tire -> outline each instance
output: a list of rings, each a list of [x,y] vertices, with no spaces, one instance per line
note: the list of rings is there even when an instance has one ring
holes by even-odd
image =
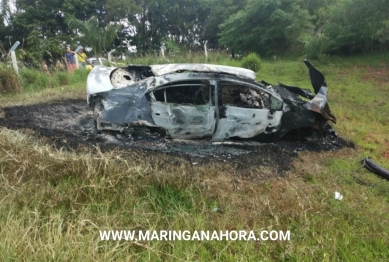
[[[102,106],[101,100],[100,98],[96,98],[93,102],[93,107],[92,105],[93,111],[93,122],[96,129],[99,129],[97,123],[97,118],[98,118],[100,113],[103,109],[103,104]]]

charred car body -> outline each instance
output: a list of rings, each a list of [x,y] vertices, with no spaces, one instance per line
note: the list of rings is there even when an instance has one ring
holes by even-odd
[[[288,133],[295,130],[307,130],[317,133],[321,133],[329,129],[328,120],[336,123],[336,119],[331,112],[327,102],[327,86],[323,75],[305,59],[311,79],[315,94],[311,94],[310,90],[283,84],[272,85],[265,82],[255,82],[255,72],[247,69],[227,66],[204,64],[173,64],[144,66],[140,65],[130,65],[126,67],[115,67],[95,66],[88,76],[87,85],[87,96],[88,104],[93,110],[96,128],[100,130],[114,130],[119,131],[132,130],[137,127],[144,126],[161,130],[169,137],[184,139],[208,138],[217,141],[235,138],[256,140],[270,142],[278,140]]]

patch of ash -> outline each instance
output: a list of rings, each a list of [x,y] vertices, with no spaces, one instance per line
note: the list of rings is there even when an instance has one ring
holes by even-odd
[[[321,137],[312,137],[306,136],[296,137],[295,134],[285,136],[281,141],[277,142],[278,145],[286,149],[295,153],[302,151],[311,151],[315,152],[326,151],[336,151],[346,147],[354,148],[356,146],[352,142],[344,139],[338,136],[335,131],[331,128],[324,133]]]
[[[93,147],[97,146],[104,152],[112,149],[137,150],[149,152],[159,152],[186,157],[191,161],[198,161],[192,159],[214,159],[222,161],[235,162],[238,169],[246,165],[282,165],[287,169],[292,157],[296,156],[296,152],[302,150],[316,151],[331,150],[337,150],[350,144],[344,140],[335,136],[329,136],[315,142],[305,141],[280,141],[273,144],[250,141],[242,141],[212,142],[208,140],[173,140],[164,138],[160,133],[144,128],[139,128],[131,134],[105,131],[99,131],[94,128],[92,112],[84,100],[78,99],[52,102],[52,103],[2,108],[0,118],[0,127],[6,127],[10,129],[31,129],[39,135],[51,139],[55,147],[77,150],[80,146]]]
[[[185,154],[194,157],[204,158],[209,157],[215,158],[221,160],[226,159],[226,160],[252,152],[255,148],[261,145],[260,143],[253,143],[245,142],[233,144],[215,144],[210,141],[204,140],[178,140],[166,139],[158,133],[144,133],[143,135],[137,134],[128,134],[113,132],[92,132],[87,135],[89,141],[98,141],[97,143],[100,147],[104,147],[103,143],[109,143],[114,144],[121,148],[129,148],[154,151],[159,151],[176,154]]]

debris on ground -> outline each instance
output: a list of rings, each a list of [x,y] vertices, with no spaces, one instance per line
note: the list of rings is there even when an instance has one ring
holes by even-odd
[[[343,195],[342,195],[338,192],[336,190],[334,198],[337,200],[342,200],[343,199]]]

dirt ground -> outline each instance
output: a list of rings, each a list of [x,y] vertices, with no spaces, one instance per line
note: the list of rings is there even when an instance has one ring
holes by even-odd
[[[165,154],[175,157],[179,156],[185,158],[193,164],[199,164],[211,161],[230,162],[236,162],[236,169],[244,168],[248,166],[262,166],[275,168],[281,173],[290,169],[292,160],[298,156],[297,152],[305,150],[317,152],[338,150],[347,146],[354,146],[350,142],[335,136],[329,136],[319,141],[309,141],[288,139],[274,143],[260,143],[252,141],[231,141],[215,143],[208,140],[178,140],[166,139],[158,133],[150,132],[147,128],[138,130],[132,134],[127,134],[116,132],[98,131],[94,128],[92,112],[88,107],[85,100],[78,99],[76,100],[65,100],[44,104],[0,108],[0,127],[5,127],[16,130],[31,130],[39,137],[43,137],[55,147],[70,150],[88,150],[98,147],[104,152],[112,150],[127,151],[139,151],[149,154]]]
[[[366,71],[362,79],[369,81],[373,81],[378,85],[383,85],[388,83],[389,79],[389,64],[383,63],[385,64],[382,64],[378,67],[376,68],[372,67],[368,67],[365,69]]]

